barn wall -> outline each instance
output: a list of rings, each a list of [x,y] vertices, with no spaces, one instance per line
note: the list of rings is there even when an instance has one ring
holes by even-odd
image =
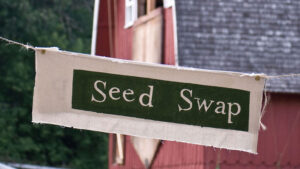
[[[168,168],[172,166],[171,168],[183,168],[179,165],[183,163],[187,163],[189,167],[193,166],[198,168],[201,166],[203,159],[201,155],[203,151],[203,147],[173,142],[165,141],[161,144],[157,154],[157,158],[162,160],[155,160],[152,168]],[[133,28],[124,29],[125,0],[119,0],[115,7],[113,4],[111,7],[117,9],[117,12],[113,12],[114,17],[112,18],[118,22],[114,22],[113,29],[115,39],[113,43],[114,47],[114,55],[105,55],[118,58],[127,59],[131,59],[132,53]],[[163,9],[163,18],[164,22],[163,29],[164,34],[163,39],[163,58],[162,63],[174,65],[175,64],[174,39],[172,8]],[[113,136],[112,133],[109,137],[109,169],[129,169],[136,168],[134,169],[145,168],[136,153],[131,143],[129,135],[125,137],[125,154],[124,165],[119,165],[113,164],[113,143]],[[102,39],[102,41],[97,41],[97,48],[99,43],[102,44],[105,42],[109,44],[108,38],[109,31],[107,30],[108,26],[104,27],[100,30],[98,29],[99,38],[104,32],[106,39]],[[102,23],[108,25],[107,17],[108,18],[107,12],[109,11],[101,9],[99,9],[103,11],[99,13],[106,15],[106,19],[103,18]],[[99,46],[99,50],[97,54],[102,53],[104,51],[109,52],[109,50],[103,48],[103,46]],[[190,152],[195,155],[192,159],[189,155],[184,157],[183,158],[182,153],[186,153]],[[100,0],[104,4],[99,5],[107,8],[107,0]],[[172,156],[168,154],[172,151]],[[179,146],[177,145],[182,145],[178,148],[175,148]],[[198,162],[196,164],[191,162]]]
[[[272,93],[270,96],[270,103],[267,107],[267,109],[263,118],[263,122],[267,127],[267,131],[259,131],[258,150],[258,155],[254,155],[247,153],[235,151],[222,150],[205,147],[204,157],[205,155],[205,168],[210,169],[215,169],[218,163],[221,169],[232,169],[249,168],[253,169],[257,168],[264,169],[276,169],[280,168],[285,169],[300,168],[300,131],[299,133],[300,125],[300,94],[280,94]]]
[[[132,53],[132,44],[133,32],[132,27],[124,29],[125,19],[125,0],[118,0],[118,4],[115,0],[100,0],[100,7],[98,19],[96,51],[96,55],[106,56],[125,59],[131,59]],[[164,16],[164,26],[163,49],[163,63],[173,65],[175,64],[174,34],[173,23],[172,7],[170,8],[166,8],[163,10]],[[111,24],[109,24],[109,17],[111,20]],[[108,7],[111,7],[111,10],[108,10]],[[111,33],[109,30],[110,27]],[[110,4],[107,3],[110,2]]]
[[[154,169],[203,169],[204,149],[202,146],[200,146],[189,144],[170,141],[163,141],[157,153],[151,168]]]
[[[175,56],[174,39],[174,25],[173,20],[172,7],[170,8],[165,8],[164,11],[164,38],[163,55],[163,62],[164,64],[175,65]]]
[[[183,169],[202,168],[213,169],[218,166],[223,169],[229,168],[233,169],[242,168],[277,168],[280,166],[285,169],[294,168],[300,168],[300,132],[298,131],[300,128],[300,95],[272,93],[270,102],[262,122],[267,126],[267,131],[260,131],[258,147],[258,155],[253,155],[236,151],[231,151],[215,149],[206,147],[168,141],[163,141],[157,153],[153,163],[152,168],[162,168]],[[96,50],[96,55],[111,56],[118,58],[131,59],[132,45],[132,28],[124,29],[124,10],[125,0],[120,0],[114,5],[110,6],[118,10],[115,11],[111,10],[111,14],[112,20],[118,20],[112,23],[110,27],[113,33],[113,42],[109,42],[109,31],[107,3],[108,0],[101,0],[98,25],[98,32]],[[172,12],[171,8],[164,9],[164,45],[163,53],[164,57],[163,62],[166,64],[175,64],[174,51],[174,38]],[[112,163],[112,135],[110,135],[109,148],[109,169],[144,168],[135,151],[130,141],[129,136],[126,136],[125,143],[125,164],[120,166]],[[112,49],[109,44],[113,44],[113,53],[109,51]],[[116,2],[116,0],[111,0],[111,3]]]
[[[98,22],[97,29],[96,48],[96,55],[105,56],[111,56],[110,52],[109,31],[108,13],[108,9],[107,7],[108,5],[107,0],[101,0],[99,6]],[[113,25],[110,26],[113,28]]]
[[[114,0],[114,2],[118,2],[114,7],[115,11],[114,12],[116,16],[115,19],[116,19],[115,26],[116,28],[114,33],[116,38],[115,41],[115,53],[116,53],[114,57],[116,58],[125,59],[129,59],[130,61],[132,54],[132,27],[131,27],[124,29],[125,21],[125,0]]]
[[[130,136],[126,136],[125,138],[125,142],[124,153],[125,151],[124,158],[124,165],[120,165],[114,164],[113,159],[114,159],[113,146],[113,134],[110,134],[109,137],[109,169],[144,169],[144,167],[138,156],[133,147],[130,140]]]
[[[203,159],[204,155],[204,147],[195,145],[176,142],[168,141],[162,141],[157,152],[153,163],[152,164],[151,169],[204,169],[204,163]],[[139,158],[133,147],[130,140],[130,136],[126,136],[125,145],[125,158],[124,165],[119,165],[113,164],[113,136],[114,135],[110,134],[109,143],[109,169],[145,169],[145,168]]]
[[[125,0],[100,0],[100,9],[98,19],[97,36],[96,53],[97,55],[106,56],[123,59],[131,59],[132,51],[132,27],[124,29],[125,19]]]

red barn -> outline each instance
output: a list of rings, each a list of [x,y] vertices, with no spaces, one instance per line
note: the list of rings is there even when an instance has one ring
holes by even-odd
[[[174,0],[96,0],[95,4],[92,52],[98,55],[127,59],[200,68],[253,73],[263,73],[272,75],[300,73],[300,1],[282,1],[274,0],[266,1],[254,0],[250,1],[224,0],[215,1],[199,0],[176,1],[176,8]],[[266,87],[269,102],[262,121],[267,127],[267,131],[259,131],[258,155],[235,151],[223,150],[177,142],[140,139],[131,136],[109,135],[109,169],[115,169],[170,168],[174,169],[211,168],[258,168],[262,169],[273,168],[291,169],[300,168],[300,78],[293,78],[269,79]]]

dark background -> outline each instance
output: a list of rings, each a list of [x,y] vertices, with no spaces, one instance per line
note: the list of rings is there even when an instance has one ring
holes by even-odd
[[[107,134],[95,132],[78,130],[49,125],[31,123],[32,100],[35,74],[34,52],[15,45],[0,41],[0,162],[7,163],[21,163],[52,166],[74,168],[107,168]],[[43,47],[56,46],[63,50],[85,53],[90,53],[93,12],[93,0],[74,0],[70,1],[66,0],[24,0],[20,1],[14,0],[0,0],[0,36],[26,44]]]

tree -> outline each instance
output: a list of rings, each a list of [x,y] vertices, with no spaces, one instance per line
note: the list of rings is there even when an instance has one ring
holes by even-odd
[[[34,58],[34,52],[17,46],[6,43],[2,41],[0,43],[0,148],[0,161],[11,162],[29,163],[43,165],[59,166],[75,168],[107,168],[107,135],[102,133],[64,128],[56,126],[35,124],[31,123],[31,116],[33,91],[35,71]],[[20,1],[14,0],[9,1],[5,0],[0,0],[0,36],[35,46],[58,46],[60,49],[85,53],[89,53],[91,38],[93,0],[75,0],[71,1],[65,0],[24,0]]]

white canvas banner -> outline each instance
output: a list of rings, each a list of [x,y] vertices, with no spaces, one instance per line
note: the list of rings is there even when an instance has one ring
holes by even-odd
[[[62,51],[54,48],[37,48],[36,53],[36,74],[33,103],[32,119],[33,123],[44,123],[109,133],[116,133],[142,137],[182,142],[256,153],[263,91],[265,82],[264,78],[257,75],[253,75],[230,72],[214,71],[136,62]]]

